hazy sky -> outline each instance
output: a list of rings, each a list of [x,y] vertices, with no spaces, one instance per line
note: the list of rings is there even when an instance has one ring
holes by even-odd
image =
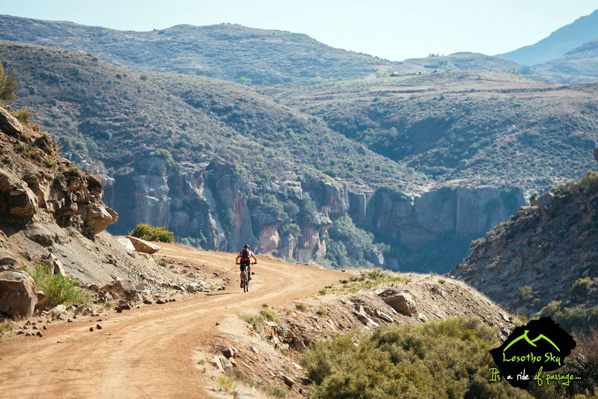
[[[366,53],[393,60],[426,56],[430,53],[448,54],[460,51],[471,51],[492,55],[509,51],[537,42],[558,28],[598,9],[597,0],[409,0],[303,0],[290,2],[282,0],[150,0],[138,1],[116,0],[1,0],[0,14],[50,20],[63,20],[124,30],[144,31],[169,27],[178,24],[206,25],[229,22],[256,28],[277,29],[306,34],[330,46]]]

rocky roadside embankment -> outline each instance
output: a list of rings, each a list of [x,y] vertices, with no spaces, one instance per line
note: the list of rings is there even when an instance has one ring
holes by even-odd
[[[102,202],[103,187],[99,177],[79,171],[77,167],[57,154],[57,145],[51,141],[49,135],[41,133],[38,126],[23,125],[4,108],[0,107],[0,311],[4,316],[31,318],[36,311],[48,310],[44,303],[45,293],[39,292],[29,274],[39,263],[49,265],[53,274],[67,275],[82,282],[82,287],[90,291],[92,303],[104,305],[111,303],[118,308],[130,308],[132,299],[141,302],[158,301],[154,294],[168,297],[171,292],[200,291],[206,288],[196,270],[180,273],[165,260],[156,261],[148,252],[155,252],[150,245],[124,238],[117,239],[105,232],[106,227],[118,221],[118,215]],[[58,312],[53,316],[70,313],[72,317],[84,309],[75,307]],[[91,308],[84,311],[90,314],[99,314]],[[115,284],[122,286],[117,290],[111,289]]]
[[[235,380],[235,388],[214,385],[208,388],[217,397],[250,398],[260,394],[256,391],[285,392],[286,397],[301,398],[308,394],[307,383],[299,358],[311,343],[323,339],[332,339],[339,335],[350,335],[357,343],[361,334],[383,326],[395,324],[412,326],[459,316],[477,317],[496,330],[498,336],[505,339],[515,326],[515,321],[505,311],[474,289],[456,280],[440,276],[416,274],[395,274],[377,271],[363,272],[347,272],[347,279],[321,290],[319,296],[279,307],[271,307],[265,302],[259,314],[244,314],[239,317],[230,317],[217,328],[222,332],[210,346],[197,348],[193,358],[198,368],[214,377],[214,381],[223,376],[232,376]]]

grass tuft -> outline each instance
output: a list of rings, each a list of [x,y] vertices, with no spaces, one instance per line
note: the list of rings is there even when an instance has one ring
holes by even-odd
[[[31,275],[35,282],[37,289],[45,292],[46,297],[45,307],[53,307],[60,304],[68,306],[75,304],[86,304],[89,300],[89,294],[79,287],[80,283],[67,276],[63,276],[59,274],[53,275],[50,267],[44,264],[37,263],[34,270]]]

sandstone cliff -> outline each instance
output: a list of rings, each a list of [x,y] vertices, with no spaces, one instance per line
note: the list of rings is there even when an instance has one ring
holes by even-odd
[[[146,269],[148,261],[135,255],[131,256],[122,245],[104,231],[109,224],[114,224],[119,216],[102,202],[103,188],[100,179],[93,175],[81,172],[76,166],[57,154],[57,147],[48,134],[42,134],[36,126],[24,126],[4,108],[0,107],[0,257],[3,265],[9,265],[17,269],[29,269],[35,263],[52,254],[64,265],[64,272],[87,283],[105,284],[117,277],[129,279],[137,283],[143,283],[139,270]]]
[[[173,172],[168,172],[163,159],[156,155],[145,159],[142,166],[143,174],[115,176],[115,180],[106,185],[106,201],[121,213],[121,223],[108,229],[114,234],[125,234],[137,224],[143,222],[166,227],[175,233],[178,240],[207,249],[235,252],[246,242],[263,254],[271,254],[285,259],[306,263],[310,261],[323,262],[327,252],[328,230],[342,215],[348,215],[359,229],[373,233],[375,242],[387,244],[392,249],[385,253],[372,249],[353,254],[354,266],[364,260],[376,266],[383,266],[396,270],[426,270],[430,265],[418,265],[410,261],[419,250],[429,251],[429,247],[444,248],[443,240],[457,238],[464,242],[483,235],[489,229],[504,220],[524,202],[522,191],[515,188],[506,190],[498,187],[456,188],[444,187],[415,196],[384,188],[359,190],[335,181],[312,178],[281,179],[259,186],[238,172],[233,165],[221,160],[203,164],[197,169],[180,168]],[[467,255],[465,245],[446,259],[444,252],[432,260],[431,270],[446,272]],[[353,253],[358,250],[347,245],[347,250]]]

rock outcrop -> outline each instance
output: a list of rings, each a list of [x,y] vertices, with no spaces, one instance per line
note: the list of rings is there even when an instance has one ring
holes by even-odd
[[[473,243],[474,249],[471,255],[451,273],[487,295],[502,306],[516,313],[533,314],[552,301],[559,300],[568,306],[581,306],[590,310],[598,302],[598,290],[589,290],[587,297],[577,303],[571,296],[571,289],[576,280],[587,277],[590,285],[598,282],[598,236],[595,231],[598,218],[598,174],[590,172],[580,182],[565,184],[531,202],[531,206],[520,207],[508,223],[503,223],[486,234],[486,238]]]
[[[327,232],[335,220],[346,214],[362,229],[373,233],[376,240],[394,247],[400,246],[409,251],[417,251],[423,246],[445,236],[472,237],[481,236],[489,229],[505,220],[521,205],[525,203],[521,189],[506,190],[494,187],[464,188],[441,188],[416,196],[385,189],[359,191],[334,182],[312,181],[301,182],[289,180],[274,182],[259,188],[245,180],[235,172],[234,168],[225,164],[209,163],[193,173],[178,171],[176,175],[168,175],[161,159],[157,156],[143,161],[143,169],[149,174],[144,177],[117,176],[114,183],[106,188],[108,202],[123,215],[120,224],[108,229],[115,234],[125,234],[142,222],[163,226],[175,233],[177,239],[183,238],[206,249],[234,252],[247,243],[262,253],[300,262],[321,261],[327,253]],[[367,259],[372,265],[404,270],[411,268],[403,260],[375,253],[360,253],[358,257]],[[299,214],[277,213],[276,207],[259,201],[268,195],[278,204],[292,202],[300,208]],[[440,265],[439,271],[446,271],[456,263]],[[468,253],[464,244],[459,261]],[[302,208],[308,202],[314,205],[310,210]]]
[[[148,278],[147,266],[159,268],[153,260],[146,260],[133,253],[129,254],[116,240],[104,231],[105,227],[118,221],[117,213],[102,203],[103,189],[101,180],[96,176],[81,172],[71,163],[57,154],[58,148],[48,134],[41,133],[35,125],[24,125],[14,118],[7,109],[0,107],[0,267],[8,266],[18,270],[25,277],[27,269],[32,269],[35,263],[44,263],[52,267],[53,272],[79,279],[85,283],[103,285],[118,277],[139,283],[143,281],[141,270],[145,269],[144,275]],[[3,305],[4,312],[28,317],[38,298],[43,298],[42,293],[37,293],[25,283],[24,288],[9,296],[0,293],[0,301],[10,301],[11,305]],[[31,281],[23,276],[23,281]]]
[[[102,202],[103,188],[99,178],[81,172],[67,161],[56,155],[56,148],[49,136],[24,127],[4,109],[0,107],[0,126],[6,130],[0,139],[3,149],[2,154],[4,162],[0,166],[0,215],[7,221],[15,223],[31,221],[33,217],[43,211],[63,227],[72,226],[88,236],[96,235],[118,220],[117,214]]]
[[[16,270],[17,269],[6,267],[0,267],[0,313],[12,317],[21,317],[28,318],[32,316],[38,300],[35,283],[33,279],[25,272]]]
[[[102,291],[109,293],[115,298],[124,299],[128,300],[132,299],[137,295],[137,291],[132,281],[128,280],[117,280],[101,288],[101,292]]]
[[[129,240],[135,249],[137,251],[142,253],[151,254],[158,252],[161,248],[159,246],[150,242],[137,238],[138,237],[127,236],[126,238]]]
[[[417,312],[416,304],[412,297],[409,293],[405,292],[400,292],[396,290],[389,289],[380,294],[381,298],[389,305],[395,310],[400,313],[411,316]]]

